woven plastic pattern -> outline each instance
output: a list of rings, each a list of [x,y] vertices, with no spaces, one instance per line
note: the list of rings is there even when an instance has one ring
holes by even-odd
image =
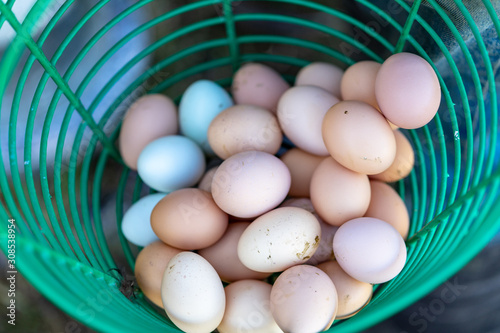
[[[461,268],[482,249],[500,228],[500,189],[498,95],[500,52],[500,24],[497,5],[487,0],[464,3],[460,1],[355,1],[346,5],[333,7],[326,1],[277,0],[273,1],[238,1],[206,0],[175,3],[149,0],[132,1],[107,20],[95,19],[117,0],[94,1],[84,10],[75,10],[78,1],[39,0],[22,21],[11,11],[15,1],[0,2],[0,24],[12,26],[16,36],[3,51],[0,64],[0,95],[2,122],[0,141],[0,247],[8,255],[8,219],[14,219],[16,227],[16,267],[38,290],[60,308],[89,327],[105,332],[178,332],[174,325],[139,293],[134,296],[124,290],[122,266],[131,274],[138,249],[127,242],[120,231],[121,219],[128,206],[150,191],[122,162],[115,142],[120,129],[120,117],[134,98],[147,93],[163,93],[178,99],[188,84],[199,78],[209,78],[227,87],[235,70],[243,63],[250,61],[266,63],[280,71],[291,83],[299,68],[313,61],[328,61],[344,68],[360,60],[370,59],[381,62],[391,54],[403,51],[417,53],[428,61],[438,73],[443,95],[441,108],[431,123],[421,129],[404,131],[415,149],[416,165],[409,177],[395,185],[410,210],[411,224],[406,267],[394,280],[377,287],[371,303],[353,318],[335,322],[329,332],[351,332],[368,327],[399,311],[432,290]],[[153,38],[129,55],[125,63],[105,78],[97,94],[87,94],[103,71],[130,45],[147,34]],[[148,13],[147,19],[134,25],[121,24],[139,13]],[[107,43],[105,38],[118,29],[124,33],[112,43]],[[65,19],[66,30],[61,35],[58,24]],[[136,70],[145,60],[148,64],[146,71]],[[57,40],[56,48],[47,47],[49,40]],[[85,64],[90,66],[83,74],[79,69]],[[51,133],[56,133],[56,140],[49,140]]]

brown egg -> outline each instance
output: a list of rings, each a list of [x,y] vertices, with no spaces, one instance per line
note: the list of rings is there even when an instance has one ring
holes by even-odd
[[[220,239],[226,230],[228,222],[228,216],[217,206],[208,192],[195,188],[184,188],[170,193],[160,200],[151,213],[151,225],[158,238],[171,246],[185,250],[195,250],[204,248],[212,245]]]
[[[347,100],[355,100],[364,102],[372,106],[380,112],[381,112],[376,99],[375,92],[375,82],[376,76],[381,66],[380,63],[373,61],[361,61],[350,66],[346,71],[342,79],[341,85],[342,99]],[[396,129],[399,127],[388,121],[392,129]]]
[[[164,272],[170,259],[182,251],[172,247],[160,241],[156,241],[143,248],[139,253],[136,259],[134,273],[139,287],[147,298],[158,306],[163,308],[163,305],[161,297],[161,285]]]
[[[295,197],[310,197],[310,184],[313,173],[316,168],[326,157],[322,156],[313,155],[298,148],[292,148],[279,157],[289,169],[291,176],[291,183],[289,195]]]
[[[345,167],[354,171],[365,174],[375,174],[380,173],[387,169],[394,161],[396,153],[396,142],[393,131],[383,115],[370,105],[363,102],[355,101],[341,101],[330,108],[323,119],[322,133],[325,144],[331,156],[339,163]]]
[[[351,219],[363,216],[368,208],[370,200],[370,185],[368,177],[363,174],[357,173],[342,166],[332,158],[328,157],[320,163],[313,174],[311,182],[311,200],[316,211],[321,218],[326,222],[335,226],[339,226]]]
[[[227,108],[215,117],[210,124],[208,131],[208,139],[210,146],[218,157],[225,159],[237,153],[250,150],[267,152],[273,155],[277,153],[281,145],[283,137],[278,121],[275,115],[269,111],[260,107],[252,105],[244,105],[240,104]]]
[[[149,143],[161,137],[176,134],[178,131],[178,121],[177,108],[169,97],[159,94],[150,94],[139,98],[128,109],[123,120],[118,140],[119,149],[125,164],[133,170],[137,170],[137,160],[144,147]]]
[[[323,62],[313,62],[301,69],[296,76],[295,86],[308,85],[316,86],[324,89],[338,98],[341,98],[341,81],[344,71],[335,65]]]
[[[337,261],[326,261],[316,266],[326,273],[332,280],[336,289],[338,297],[338,309],[336,319],[345,319],[351,317],[360,311],[363,307],[367,305],[371,299],[373,292],[373,286],[369,283],[358,281],[347,274],[340,266]]]
[[[239,104],[256,105],[275,113],[278,101],[282,94],[291,86],[282,78],[280,74],[273,69],[265,65],[256,63],[247,63],[240,68],[234,75],[231,89],[235,104]]]
[[[370,178],[386,182],[395,182],[400,180],[408,176],[412,170],[414,165],[415,158],[414,151],[410,142],[400,130],[394,130],[394,134],[396,141],[396,155],[394,161],[389,168],[382,172],[378,174],[370,175]]]
[[[405,239],[407,238],[409,230],[409,214],[404,202],[396,191],[389,185],[383,182],[375,180],[370,180],[371,190],[371,199],[370,204],[364,216],[369,217],[377,218],[391,224],[401,235]]]
[[[376,76],[381,66],[378,62],[368,60],[366,61],[361,61],[354,64],[347,68],[342,78],[341,85],[341,94],[343,100],[355,100],[364,102],[378,109],[377,101],[375,95],[375,82]]]
[[[232,282],[247,279],[253,279],[260,280],[268,277],[270,273],[257,272],[248,268],[242,264],[238,257],[237,250],[239,238],[243,232],[250,224],[250,222],[231,222],[222,238],[211,246],[200,250],[197,252],[208,261],[215,269],[223,281],[228,282]]]

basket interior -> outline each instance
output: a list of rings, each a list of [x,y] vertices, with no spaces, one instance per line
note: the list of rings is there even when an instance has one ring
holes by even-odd
[[[1,133],[0,140],[0,220],[16,219],[16,263],[19,270],[37,289],[61,309],[86,325],[100,331],[126,331],[178,332],[174,325],[139,293],[133,298],[127,291],[127,275],[132,275],[136,255],[140,249],[128,243],[122,235],[120,226],[123,214],[132,203],[151,191],[121,160],[116,144],[121,118],[132,101],[146,93],[164,93],[178,101],[185,88],[197,79],[207,78],[229,88],[233,72],[242,64],[249,61],[265,63],[276,69],[292,84],[299,68],[313,61],[326,61],[344,68],[360,60],[382,61],[390,55],[401,51],[417,53],[433,66],[441,83],[443,98],[439,112],[430,124],[420,129],[403,131],[415,149],[415,168],[407,178],[394,184],[409,209],[411,220],[407,265],[395,279],[377,287],[371,303],[354,317],[334,323],[330,331],[350,332],[364,329],[392,315],[426,294],[450,277],[478,253],[497,232],[500,226],[500,182],[498,116],[500,22],[498,18],[499,6],[487,1],[464,4],[460,1],[309,1],[293,0],[271,1],[90,1],[84,5],[71,1],[39,0],[22,21],[12,12],[15,1],[0,2],[0,24],[11,26],[17,34],[1,55],[0,70]],[[7,233],[3,227],[0,233],[2,250],[7,253]]]

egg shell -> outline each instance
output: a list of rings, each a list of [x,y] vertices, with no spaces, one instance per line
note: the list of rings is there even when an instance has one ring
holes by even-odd
[[[218,166],[214,167],[213,167],[206,171],[199,182],[197,187],[200,189],[208,192],[211,193],[211,186],[213,178],[218,167]]]
[[[284,201],[280,207],[298,207],[306,210],[312,213],[317,219],[320,224],[321,230],[321,234],[319,246],[311,258],[304,263],[311,265],[316,265],[320,263],[325,261],[334,259],[333,250],[332,244],[334,235],[338,228],[338,227],[328,224],[322,220],[316,212],[309,198],[291,198]]]
[[[146,297],[156,305],[163,308],[163,305],[161,297],[161,287],[163,275],[170,259],[182,251],[182,250],[174,248],[160,241],[155,241],[142,249],[136,258],[134,272],[136,278],[137,284]]]
[[[383,182],[374,180],[370,180],[371,194],[371,199],[370,204],[364,216],[369,217],[377,218],[391,224],[400,234],[405,240],[408,235],[410,223],[409,214],[404,202],[396,190],[389,185]]]
[[[230,222],[226,231],[220,240],[211,246],[198,251],[199,254],[212,264],[222,280],[229,283],[232,282],[247,279],[253,279],[260,280],[269,276],[269,273],[257,272],[250,269],[241,263],[237,251],[239,240],[244,231],[250,224],[250,222]]]
[[[303,67],[297,74],[295,82],[295,86],[308,85],[316,86],[324,89],[340,99],[341,95],[341,82],[344,70],[332,64],[321,62],[313,62],[308,65]]]
[[[186,332],[195,333],[209,333],[216,329],[222,320],[225,309],[225,295],[223,285],[215,270],[204,258],[193,252],[185,251],[174,256],[169,262],[163,276],[161,290],[162,300],[166,314],[169,318],[177,327]]]
[[[336,289],[338,297],[338,309],[336,319],[345,319],[351,317],[360,311],[363,307],[367,305],[371,299],[373,292],[373,286],[368,283],[359,281],[353,278],[343,271],[338,262],[334,260],[330,260],[317,265],[317,267],[326,273],[332,280]]]
[[[192,250],[201,249],[212,245],[222,237],[227,228],[228,222],[228,216],[217,206],[208,192],[195,188],[183,188],[170,193],[160,200],[151,213],[151,226],[158,237],[163,241],[171,246],[185,250]]]
[[[276,154],[281,146],[283,136],[276,117],[273,113],[260,107],[252,105],[235,105],[224,110],[213,119],[208,130],[208,140],[211,147],[215,154],[221,158],[225,159],[239,152],[255,150],[267,152],[271,154]]]
[[[234,75],[231,90],[236,104],[256,105],[275,113],[278,101],[281,96],[290,86],[281,76],[279,73],[270,67],[259,63],[247,63],[239,68]]]
[[[370,175],[369,178],[387,182],[395,182],[400,180],[408,176],[413,169],[415,160],[414,150],[410,142],[403,133],[399,130],[394,130],[394,134],[396,142],[396,153],[395,158],[393,162],[390,167],[378,174]]]
[[[265,152],[256,151],[240,152],[232,156],[227,159],[220,165],[215,174],[212,183],[212,195],[216,203],[222,210],[231,215],[242,218],[256,217],[278,206],[285,198],[290,188],[291,179],[289,170],[284,163],[275,156]]]
[[[317,213],[325,222],[335,226],[339,226],[351,219],[358,217],[362,217],[365,213],[369,205],[371,196],[369,179],[366,175],[355,172],[344,167],[337,162],[333,158],[328,157],[319,164],[315,171],[311,180],[311,201]]]
[[[278,272],[295,265],[303,263],[309,259],[314,253],[318,247],[321,235],[321,228],[317,219],[313,214],[301,208],[295,207],[280,207],[260,216],[249,225],[240,237],[237,250],[240,261],[247,267],[253,270],[261,272]]]
[[[401,52],[390,56],[383,63],[377,75],[375,83],[375,91],[377,102],[382,112],[387,119],[398,127],[406,129],[413,129],[421,127],[425,125],[432,120],[439,108],[441,99],[441,92],[439,80],[432,66],[423,58],[415,54],[405,52]]]
[[[337,231],[334,237],[333,243],[333,247],[336,260],[345,272],[357,280],[373,284],[385,283],[398,275],[404,267],[407,253],[405,243],[398,231],[390,224],[379,219],[368,217],[361,217],[349,221],[343,224]]]
[[[234,103],[230,95],[221,86],[214,82],[209,80],[198,80],[191,84],[185,91],[181,99],[179,106],[179,122],[181,133],[196,142],[203,150],[207,154],[212,155],[213,153],[208,141],[207,134],[210,123],[217,115],[225,109],[233,105]]]
[[[284,333],[276,323],[270,311],[270,301],[271,285],[265,282],[256,280],[242,280],[230,284],[225,288],[226,298],[226,307],[223,319],[218,328],[219,333],[251,332],[254,333]]]
[[[141,153],[138,160],[138,173],[144,183],[150,187],[160,192],[170,192],[174,190],[195,185],[203,175],[206,163],[204,154],[197,144],[188,138],[180,135],[173,135],[160,138],[148,144]]]
[[[342,78],[341,85],[341,95],[343,100],[355,100],[365,102],[378,110],[378,106],[375,94],[375,80],[378,72],[381,66],[381,63],[369,60],[368,60],[355,63],[347,68]]]
[[[321,88],[313,86],[296,86],[287,90],[281,97],[278,103],[277,112],[278,121],[283,132],[291,142],[301,149],[314,155],[327,156],[329,152],[323,140],[322,133],[322,125],[323,119],[328,110],[334,105],[339,102],[339,99],[327,91]]]
[[[289,195],[293,197],[310,197],[310,182],[315,169],[326,157],[324,156],[319,156],[308,153],[298,148],[291,148],[282,155],[281,154],[280,159],[288,168],[291,175],[291,184],[289,192]]]
[[[328,110],[323,120],[322,129],[322,133],[325,144],[331,156],[339,163],[347,168],[360,173],[369,174],[375,174],[380,173],[389,168],[394,161],[396,153],[396,141],[393,131],[388,123],[383,116],[375,109],[371,106],[363,102],[355,101],[343,101],[338,103]]]
[[[272,288],[270,298],[270,305],[271,311],[276,322],[284,332],[316,333],[327,330],[333,322],[336,316],[338,305],[338,298],[335,286],[327,274],[318,268],[310,265],[298,265],[290,268],[283,272],[277,279]]]
[[[161,137],[177,134],[178,130],[178,120],[177,107],[169,97],[159,94],[150,94],[138,98],[127,110],[122,123],[118,139],[119,150],[125,164],[132,170],[137,170],[137,161],[141,152],[147,144]]]
[[[165,193],[157,193],[144,196],[130,206],[125,213],[122,220],[121,229],[123,234],[128,241],[138,246],[144,247],[153,242],[159,240],[159,239],[154,232],[151,226],[150,221],[151,214],[155,205],[165,196]]]
[[[381,112],[376,99],[375,90],[375,83],[376,77],[382,64],[374,61],[367,60],[358,62],[352,65],[346,70],[345,74],[342,78],[341,87],[342,94],[341,95],[343,100],[355,100],[364,102],[374,107],[377,111]],[[388,122],[392,129],[397,129],[398,127],[389,121]]]

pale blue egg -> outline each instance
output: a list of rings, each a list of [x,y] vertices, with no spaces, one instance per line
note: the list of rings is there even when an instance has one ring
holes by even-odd
[[[212,81],[206,80],[198,80],[190,85],[184,93],[181,99],[179,107],[179,123],[181,133],[195,141],[207,154],[212,155],[214,154],[208,142],[207,134],[208,128],[211,122],[220,112],[234,104],[230,95],[219,85]]]
[[[136,245],[144,247],[155,241],[158,241],[159,239],[154,232],[151,226],[150,219],[152,211],[158,202],[166,196],[166,193],[157,193],[153,194],[150,194],[143,197],[130,206],[124,214],[121,227],[123,234],[128,241]]]
[[[143,182],[152,188],[160,192],[168,192],[195,185],[200,179],[204,172],[206,164],[205,157],[200,147],[192,140],[184,136],[178,135],[170,135],[154,140],[145,147],[138,158],[137,171]]]

